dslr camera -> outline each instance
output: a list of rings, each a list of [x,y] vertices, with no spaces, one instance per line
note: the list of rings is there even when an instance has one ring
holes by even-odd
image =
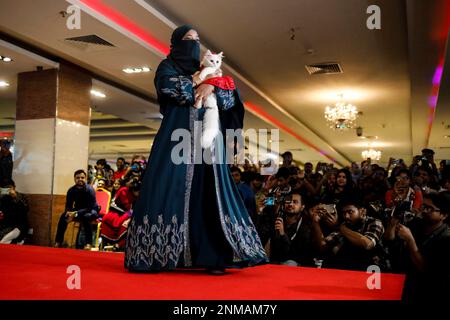
[[[411,201],[403,201],[401,202],[392,208],[391,213],[391,217],[394,217],[400,221],[400,223],[404,225],[409,222],[413,219],[415,215],[411,211],[412,204]]]

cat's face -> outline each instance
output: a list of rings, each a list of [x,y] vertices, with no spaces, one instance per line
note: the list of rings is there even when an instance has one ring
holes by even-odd
[[[221,66],[223,57],[223,53],[221,52],[217,54],[213,54],[209,49],[205,54],[202,61],[202,66],[209,67],[213,67],[219,69]]]

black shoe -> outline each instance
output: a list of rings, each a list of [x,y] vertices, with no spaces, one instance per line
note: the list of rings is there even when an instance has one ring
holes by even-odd
[[[207,268],[206,271],[208,274],[215,275],[222,275],[226,274],[225,268],[221,267],[209,267],[211,268]]]

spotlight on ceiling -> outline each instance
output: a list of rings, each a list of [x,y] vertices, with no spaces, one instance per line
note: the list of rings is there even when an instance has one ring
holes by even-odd
[[[105,98],[106,96],[105,94],[99,91],[93,89],[93,90],[90,91],[92,95],[93,95],[100,98]]]
[[[12,62],[13,60],[12,58],[5,56],[0,55],[0,60],[4,62]]]
[[[146,73],[151,71],[151,69],[150,67],[144,66],[144,67],[126,68],[122,70],[124,72],[128,74],[137,73]]]

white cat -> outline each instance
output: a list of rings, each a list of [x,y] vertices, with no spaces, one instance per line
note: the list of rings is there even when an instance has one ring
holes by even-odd
[[[211,147],[220,130],[219,119],[219,113],[215,94],[208,95],[203,102],[201,98],[195,103],[194,107],[198,109],[204,106],[205,110],[202,127],[202,135],[201,142],[202,148],[206,149]],[[201,62],[201,71],[194,74],[194,78],[198,76],[199,82],[203,81],[208,77],[221,77],[222,75],[221,66],[223,57],[223,53],[214,54],[208,49]]]

